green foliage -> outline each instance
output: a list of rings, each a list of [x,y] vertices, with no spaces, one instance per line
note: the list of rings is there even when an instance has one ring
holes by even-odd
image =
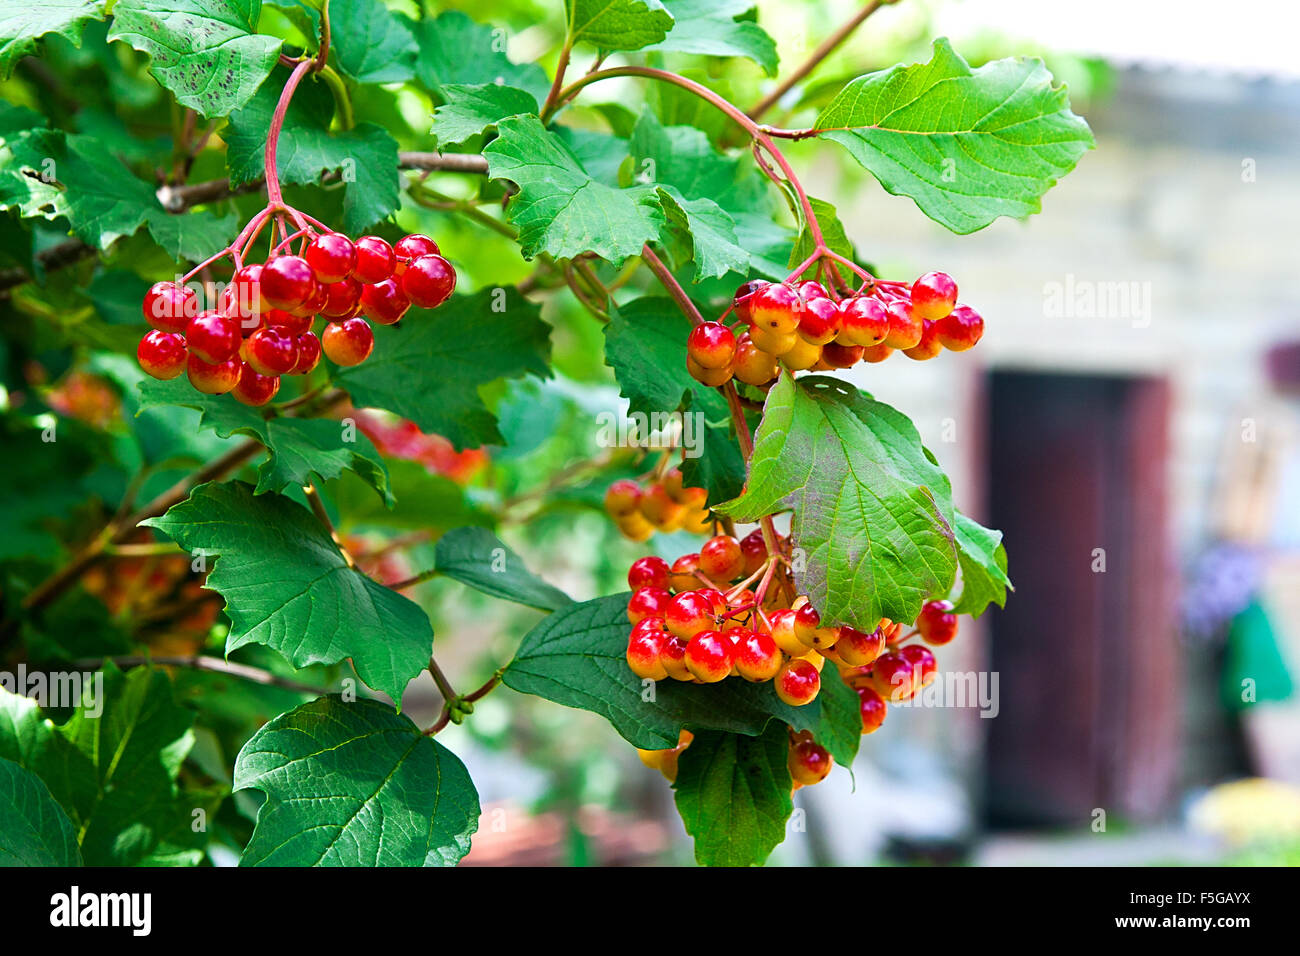
[[[43,0],[39,3],[7,3],[0,11],[0,79],[7,79],[12,73],[16,62],[23,56],[36,52],[40,38],[50,34],[58,34],[80,47],[83,28],[88,21],[104,19],[106,0]]]
[[[573,602],[571,598],[527,570],[520,557],[508,548],[491,531],[476,527],[455,528],[437,542],[434,567],[439,575],[451,578],[484,593],[546,611],[560,610]]]
[[[81,857],[72,823],[39,777],[10,760],[0,759],[0,866],[80,866]]]

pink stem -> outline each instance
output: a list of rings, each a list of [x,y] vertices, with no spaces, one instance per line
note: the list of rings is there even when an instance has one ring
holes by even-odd
[[[265,166],[268,198],[271,205],[276,206],[283,204],[276,162],[276,152],[286,113],[293,95],[300,81],[315,64],[314,59],[304,59],[295,67],[282,91],[267,133],[265,152]]]

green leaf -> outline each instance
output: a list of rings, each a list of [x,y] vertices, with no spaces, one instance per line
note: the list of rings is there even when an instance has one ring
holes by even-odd
[[[616,307],[604,331],[606,359],[619,383],[620,393],[629,400],[630,412],[648,415],[685,410],[688,414],[699,413],[704,419],[688,417],[682,423],[691,427],[682,437],[687,454],[682,468],[686,483],[708,488],[710,501],[721,501],[738,495],[744,480],[744,461],[730,429],[730,414],[725,400],[718,391],[699,384],[685,368],[685,343],[692,326],[672,300],[660,297],[643,297]]]
[[[910,197],[928,217],[957,233],[966,234],[985,227],[1000,216],[1023,217],[1040,210],[1041,196],[1095,144],[1086,122],[1071,111],[1064,86],[1053,88],[1051,76],[1039,58],[999,59],[973,70],[945,39],[937,39],[930,63],[901,66],[860,77],[846,86],[820,114],[814,124],[822,137],[840,143],[893,194]]]
[[[375,351],[365,364],[341,370],[335,378],[359,406],[383,408],[412,420],[424,431],[443,435],[458,449],[501,443],[496,421],[478,393],[477,387],[499,379],[531,374],[543,379],[549,376],[549,327],[540,320],[540,309],[511,288],[483,290],[473,295],[455,296],[432,313],[413,309],[399,326],[375,328]]]
[[[195,210],[180,214],[170,214],[161,210],[149,211],[148,228],[153,238],[173,259],[197,262],[204,260],[226,246],[238,233],[241,221],[238,211],[232,210],[222,217],[210,211]]]
[[[363,682],[400,702],[405,685],[427,665],[433,637],[427,616],[416,604],[349,567],[330,535],[309,511],[287,498],[273,494],[255,495],[250,484],[235,482],[202,485],[164,515],[142,523],[168,535],[188,551],[217,558],[205,586],[222,594],[231,626],[226,645],[227,653],[252,642],[276,649],[297,668],[319,663],[333,664],[350,657]]]
[[[409,20],[391,11],[379,0],[331,0],[329,8],[331,32],[330,59],[342,73],[360,83],[400,83],[414,78],[414,62],[418,51]],[[284,10],[295,24],[311,39],[319,38],[319,0],[270,0],[270,5]]]
[[[519,192],[512,197],[507,208],[508,218],[517,226],[523,255],[530,259],[542,251],[563,259],[590,250],[617,265],[639,252],[646,242],[656,239],[665,220],[655,188],[644,185],[620,190],[596,181],[559,137],[545,129],[536,116],[515,116],[498,123],[498,137],[484,150],[492,179],[508,179],[519,185]]]
[[[707,198],[688,200],[671,187],[662,187],[659,192],[669,223],[691,242],[695,267],[694,281],[697,283],[707,278],[719,278],[730,272],[747,273],[750,266],[749,252],[738,244],[732,217],[712,200]]]
[[[757,0],[663,0],[663,4],[674,19],[674,25],[665,40],[649,46],[647,50],[746,58],[759,65],[767,76],[772,77],[777,74],[779,60],[775,40],[756,23],[739,17],[754,9]]]
[[[0,208],[18,208],[24,217],[40,217],[52,220],[66,217],[74,232],[87,243],[104,250],[119,237],[133,234],[150,216],[164,214],[152,187],[132,174],[95,139],[48,129],[36,129],[7,141],[12,157],[0,169]]]
[[[956,515],[955,529],[962,583],[961,595],[955,603],[955,613],[979,616],[991,602],[1005,608],[1006,590],[1014,590],[1007,575],[1007,555],[1001,540],[1001,532],[984,527],[959,511]]]
[[[134,272],[123,270],[105,270],[97,273],[85,291],[101,319],[109,324],[136,326],[143,332],[146,325],[141,306],[144,295],[151,283]]]
[[[105,19],[106,0],[41,0],[34,3],[12,2],[0,6],[0,79],[8,79],[19,59],[36,51],[39,38],[54,32],[67,39],[76,47],[80,48],[82,32],[87,21]]]
[[[503,682],[519,692],[537,695],[562,705],[590,711],[606,718],[622,737],[638,748],[659,749],[676,746],[681,728],[715,730],[758,736],[773,718],[799,730],[842,743],[822,726],[823,708],[821,697],[797,709],[784,704],[769,683],[755,684],[734,678],[708,686],[674,681],[644,682],[627,666],[626,649],[630,628],[626,612],[629,594],[625,593],[567,606],[546,617],[525,636],[516,655],[503,674]]]
[[[61,726],[42,716],[36,702],[0,689],[0,757],[17,763],[39,776],[73,822],[85,863],[90,866],[135,865],[144,862],[159,846],[163,835],[191,813],[175,783],[180,766],[192,745],[193,712],[175,702],[170,680],[164,671],[140,667],[125,675],[110,663],[102,670],[102,686],[94,680],[82,682],[83,694],[75,713]]]
[[[319,184],[324,173],[339,172],[344,182],[343,231],[354,234],[362,232],[397,209],[399,201],[399,167],[397,143],[387,131],[372,123],[362,123],[351,129],[331,136],[329,128],[333,112],[333,100],[324,85],[304,82],[289,105],[277,153],[278,172],[282,183],[304,185]],[[265,175],[264,152],[266,133],[279,95],[270,83],[247,107],[232,115],[224,135],[227,145],[227,161],[233,185],[255,181]]]
[[[419,46],[416,69],[419,80],[433,92],[443,95],[446,84],[478,85],[494,84],[512,87],[531,93],[539,103],[549,91],[550,83],[545,71],[536,63],[516,64],[509,60],[502,41],[504,31],[475,21],[461,11],[446,11],[433,18],[409,23]]]
[[[73,826],[67,815],[54,799],[40,778],[12,761],[0,758],[0,867],[35,866],[80,866],[82,861]]]
[[[567,40],[569,44],[587,43],[608,51],[632,51],[663,41],[674,24],[673,17],[659,0],[565,0],[567,19]]]
[[[278,492],[289,486],[304,486],[315,479],[330,480],[339,477],[345,470],[354,472],[371,486],[389,507],[394,503],[386,467],[369,438],[345,422],[326,419],[263,418],[259,411],[243,405],[228,395],[216,396],[198,393],[182,378],[166,381],[145,378],[139,385],[141,410],[167,406],[183,406],[201,411],[200,424],[227,438],[236,434],[254,438],[266,446],[270,456],[259,468],[255,494]]]
[[[736,519],[750,521],[784,508],[793,508],[792,536],[805,561],[795,576],[798,587],[827,620],[869,630],[883,617],[912,622],[927,599],[948,594],[955,577],[957,562],[949,481],[926,453],[911,422],[899,412],[860,393],[836,379],[816,376],[798,380],[785,374],[769,392],[755,444],[746,494],[715,509]]]
[[[486,594],[545,611],[555,611],[574,603],[567,594],[542,580],[527,569],[520,557],[507,547],[489,530],[479,527],[464,527],[452,530],[438,540],[435,551],[435,567],[439,575],[451,578]]]
[[[445,84],[440,88],[447,102],[435,109],[432,132],[439,148],[461,143],[495,126],[503,118],[520,114],[538,113],[538,101],[532,93],[509,86],[488,84]]]
[[[331,695],[304,705],[265,724],[241,749],[234,767],[235,790],[255,788],[266,793],[266,803],[259,809],[256,828],[240,860],[243,866],[453,866],[467,853],[481,813],[477,793],[464,766],[456,756],[420,731],[409,718],[376,701],[363,699],[350,703]]]
[[[699,732],[678,758],[678,774],[673,786],[677,806],[687,832],[695,839],[695,861],[706,866],[760,866],[786,835],[786,822],[793,810],[792,781],[787,762],[789,744],[785,728],[774,722],[758,737],[718,732]]]
[[[261,8],[261,0],[222,0],[218,4],[207,0],[116,0],[108,40],[121,40],[152,57],[152,72],[161,84],[172,92],[180,105],[191,107],[205,117],[222,117],[242,107],[251,99],[276,64],[282,40],[255,32]]]

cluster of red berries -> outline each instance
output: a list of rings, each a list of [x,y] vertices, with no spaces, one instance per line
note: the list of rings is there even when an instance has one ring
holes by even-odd
[[[787,756],[787,766],[792,778],[792,790],[818,783],[828,775],[834,764],[833,758],[825,748],[817,744],[809,731],[789,732],[789,746]],[[676,780],[680,755],[689,747],[694,738],[691,732],[683,729],[679,735],[678,745],[673,748],[658,750],[646,750],[638,748],[638,755],[645,766],[659,770],[671,783]]]
[[[354,240],[336,232],[305,236],[300,254],[277,254],[265,262],[239,266],[220,295],[218,309],[201,309],[195,289],[175,282],[159,282],[150,288],[143,299],[143,314],[153,328],[141,341],[136,355],[143,370],[157,379],[173,379],[185,372],[196,390],[210,394],[232,393],[241,403],[256,406],[269,402],[278,392],[281,375],[304,375],[316,367],[322,353],[339,366],[357,365],[370,356],[375,341],[368,320],[386,325],[398,322],[412,305],[432,309],[445,302],[456,286],[456,272],[430,237],[410,234],[393,244],[373,235]],[[318,314],[327,321],[320,338],[311,329]]]
[[[931,272],[911,284],[876,281],[869,292],[837,299],[818,281],[770,283],[759,279],[746,283],[736,291],[732,307],[738,319],[731,327],[721,321],[704,323],[691,330],[687,345],[687,369],[704,385],[719,386],[734,378],[753,386],[763,386],[778,377],[778,364],[792,371],[846,369],[860,361],[883,362],[896,348],[917,361],[933,358],[944,348],[961,352],[974,346],[983,335],[984,321],[974,309],[957,303],[957,284],[945,273]]]
[[[698,487],[684,487],[680,470],[673,468],[644,486],[633,479],[621,479],[611,484],[606,493],[604,503],[606,511],[624,535],[635,542],[648,540],[656,529],[665,532],[684,530],[698,534],[709,533],[711,521],[706,504],[708,490]]]

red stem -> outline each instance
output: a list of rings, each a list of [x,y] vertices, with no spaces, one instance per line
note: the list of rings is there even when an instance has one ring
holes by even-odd
[[[282,91],[267,133],[265,152],[265,163],[267,189],[269,203],[274,206],[283,205],[283,201],[276,162],[276,153],[279,139],[289,104],[300,81],[315,66],[315,60],[309,58],[299,62],[291,74]]]

